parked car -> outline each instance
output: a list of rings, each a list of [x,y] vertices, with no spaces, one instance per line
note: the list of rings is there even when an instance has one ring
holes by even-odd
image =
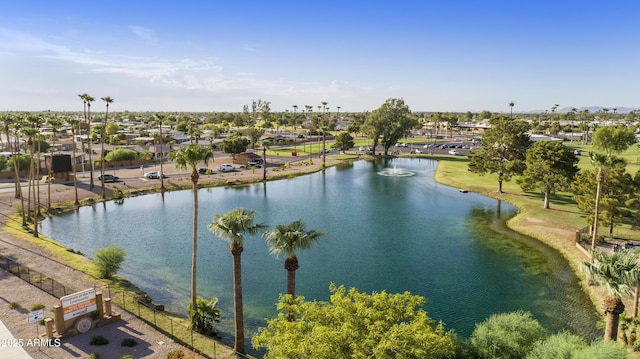
[[[144,177],[150,179],[160,179],[160,172],[158,171],[151,171],[144,174]],[[164,174],[162,174],[163,179],[168,177]]]
[[[199,168],[198,171],[199,174],[211,174],[211,170],[210,170],[207,168]]]
[[[264,161],[261,159],[257,159],[255,160],[249,161],[247,165],[249,168],[252,167],[261,168],[263,164]]]
[[[424,152],[421,150],[416,148],[415,150],[414,150],[416,154],[421,154]]]
[[[460,155],[460,152],[456,150],[450,150],[449,149],[448,154],[453,155]]]
[[[233,165],[229,164],[223,164],[219,166],[218,165],[218,170],[222,172],[228,172],[236,170],[236,169]]]
[[[104,182],[115,182],[119,181],[119,177],[109,174],[104,174]],[[101,181],[102,181],[103,176],[98,176],[98,180]]]

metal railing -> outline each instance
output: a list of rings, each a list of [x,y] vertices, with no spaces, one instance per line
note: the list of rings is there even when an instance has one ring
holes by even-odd
[[[218,359],[237,358],[250,358],[233,352],[233,350],[225,347],[220,348],[214,340],[193,330],[185,324],[185,320],[169,314],[158,308],[154,305],[145,301],[143,296],[132,292],[124,291],[113,291],[111,286],[101,288],[95,287],[98,291],[102,290],[104,297],[110,297],[112,302],[127,312],[142,320],[146,323],[202,357]],[[57,298],[79,291],[68,287],[43,273],[32,269],[8,257],[0,255],[0,268],[34,286]]]

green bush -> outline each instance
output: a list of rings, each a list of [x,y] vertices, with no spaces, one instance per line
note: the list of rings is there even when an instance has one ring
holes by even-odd
[[[134,160],[138,158],[138,154],[134,151],[129,149],[123,148],[117,148],[112,151],[108,152],[105,157],[105,160],[108,162]]]
[[[197,297],[197,308],[194,310],[189,302],[188,312],[192,320],[192,327],[195,331],[206,334],[215,333],[215,322],[219,322],[220,316],[220,310],[217,306],[218,298],[213,298],[210,300],[206,300],[201,297]]]
[[[533,344],[545,337],[545,329],[532,317],[531,313],[520,311],[510,313],[496,314],[491,316],[483,322],[477,325],[471,336],[471,342],[481,357],[495,359],[517,359],[524,358],[531,350]]]
[[[45,305],[40,303],[36,304],[34,304],[30,309],[30,311],[34,311],[42,309],[46,308],[45,307]]]
[[[134,359],[134,357],[132,355],[128,354],[120,356],[120,359]]]
[[[593,343],[589,346],[583,349],[576,352],[572,357],[572,359],[590,359],[594,358],[603,359],[619,359],[628,358],[627,348],[614,341],[598,341]]]
[[[124,193],[123,191],[119,189],[115,189],[113,192],[113,197],[115,200],[119,200],[124,199]]]
[[[8,302],[8,307],[11,309],[16,309],[21,307],[21,304],[18,302],[13,301],[9,303]]]
[[[109,343],[109,340],[106,338],[100,335],[93,335],[90,341],[90,345],[100,346],[105,345]]]
[[[120,268],[126,254],[125,250],[121,247],[117,246],[112,246],[108,247],[102,248],[96,251],[95,256],[94,262],[98,271],[99,277],[105,279],[109,279],[113,277],[117,272]]]
[[[133,347],[137,345],[138,344],[136,340],[132,338],[124,338],[121,342],[121,346],[128,347]]]
[[[574,353],[587,347],[586,341],[582,338],[576,335],[566,332],[561,332],[545,339],[537,342],[533,345],[532,349],[526,357],[528,359],[569,359],[573,358]]]
[[[92,353],[89,355],[89,359],[100,359],[100,354],[98,353]]]
[[[167,359],[180,359],[184,358],[185,355],[183,351],[179,349],[174,349],[176,350],[171,350],[167,355]]]

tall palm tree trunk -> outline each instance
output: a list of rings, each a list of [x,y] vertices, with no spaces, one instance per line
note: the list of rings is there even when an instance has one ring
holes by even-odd
[[[295,272],[299,267],[298,258],[294,256],[285,260],[285,268],[287,271],[287,293],[291,295],[293,300],[295,297],[295,285],[296,287],[295,278]]]
[[[599,167],[597,175],[597,186],[595,203],[594,216],[592,235],[592,243],[591,248],[592,250],[596,248],[598,229],[598,224],[600,208],[600,201],[603,179],[604,181],[604,175],[601,167],[600,169]]]
[[[233,275],[234,297],[234,310],[235,332],[235,339],[234,350],[236,353],[245,354],[244,332],[243,309],[242,284],[241,271],[241,254],[243,250],[243,246],[234,241],[230,244],[230,250],[233,256]]]
[[[639,283],[635,286],[634,293],[634,298],[633,313],[633,317],[636,318],[638,317],[638,307],[640,299],[640,283]]]
[[[76,206],[79,205],[78,191],[77,182],[77,173],[75,159],[76,154],[76,150],[75,129],[73,123],[71,127],[72,135],[72,148],[73,156],[72,160],[73,180],[75,197],[75,201],[74,203]]]
[[[191,296],[192,308],[197,308],[196,292],[197,259],[197,239],[198,217],[198,198],[197,183],[195,180],[193,183],[193,190],[194,204],[193,211],[192,244],[192,257],[191,280]]]
[[[616,341],[618,332],[619,320],[620,314],[624,312],[625,306],[621,300],[611,296],[608,296],[604,301],[604,305],[606,317],[606,323],[604,335],[604,340],[609,340]]]

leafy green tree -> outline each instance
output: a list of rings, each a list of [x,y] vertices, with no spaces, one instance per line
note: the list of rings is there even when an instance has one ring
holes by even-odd
[[[579,170],[577,166],[579,160],[574,153],[560,142],[554,141],[539,141],[526,151],[526,168],[518,181],[523,190],[528,191],[537,189],[541,189],[544,195],[544,209],[550,208],[550,197],[556,190],[567,190]]]
[[[352,148],[355,144],[353,136],[347,132],[341,132],[335,136],[335,142],[332,147],[335,149],[342,150],[340,151],[345,151]]]
[[[255,224],[254,219],[255,211],[247,211],[243,208],[238,208],[222,215],[218,214],[215,215],[212,222],[208,225],[208,229],[222,239],[230,243],[229,249],[233,257],[234,316],[235,328],[235,338],[234,351],[241,354],[245,354],[242,286],[241,265],[241,255],[243,251],[244,238],[243,234],[246,233],[253,235],[268,226],[261,223]]]
[[[2,156],[0,156],[0,171],[5,171],[3,170],[7,169],[8,163],[8,161],[6,157]]]
[[[250,143],[250,140],[244,137],[240,136],[236,134],[233,134],[224,139],[220,146],[222,150],[226,153],[230,153],[234,159],[237,154],[245,151]]]
[[[109,279],[116,275],[126,255],[125,250],[119,246],[110,246],[104,248],[98,249],[95,254],[94,262],[100,278],[105,279]]]
[[[597,129],[593,135],[593,147],[604,153],[608,157],[619,154],[627,150],[630,145],[636,143],[636,140],[634,131],[623,126],[605,126]]]
[[[593,225],[595,218],[595,204],[596,198],[599,198],[598,210],[599,212],[599,224],[609,226],[609,235],[613,235],[613,229],[616,224],[621,222],[626,218],[633,218],[636,212],[635,207],[638,190],[638,184],[629,173],[626,172],[626,166],[621,163],[604,171],[599,169],[583,170],[576,176],[574,181],[571,186],[573,193],[573,197],[576,202],[579,209],[587,213],[586,222]],[[598,177],[601,173],[603,179],[598,184]],[[599,187],[601,194],[596,194]]]
[[[299,267],[296,251],[309,249],[317,243],[324,233],[313,230],[305,231],[305,225],[302,220],[298,220],[286,225],[280,224],[276,225],[274,230],[264,233],[264,237],[269,247],[271,254],[277,258],[281,258],[284,254],[287,256],[284,267],[287,271],[287,293],[295,298],[295,272]]]
[[[253,126],[249,126],[245,131],[246,136],[248,136],[250,141],[251,147],[255,149],[256,144],[261,137],[263,136],[265,132],[264,128],[260,128]],[[238,153],[244,151],[243,149],[242,151],[236,153]],[[245,148],[246,150],[246,146],[244,146]]]
[[[638,258],[635,253],[628,251],[621,251],[609,253],[605,253],[598,250],[591,250],[593,262],[583,262],[581,268],[587,275],[592,280],[597,283],[606,285],[608,295],[604,300],[604,311],[606,316],[604,338],[606,340],[616,341],[618,330],[620,314],[624,312],[625,306],[622,300],[622,295],[629,295],[631,291],[631,286],[636,284],[638,279],[633,277],[634,270],[639,267]]]
[[[490,121],[491,127],[485,131],[482,137],[480,148],[470,151],[468,168],[470,172],[482,175],[489,173],[496,173],[498,176],[498,193],[503,193],[502,188],[503,181],[510,181],[513,176],[521,175],[526,168],[525,160],[526,158],[526,152],[531,145],[531,141],[527,132],[531,128],[527,122],[520,120],[511,120],[507,117],[503,116],[494,116]]]
[[[587,347],[587,343],[582,337],[566,332],[560,332],[560,333],[552,335],[545,339],[539,341],[534,344],[530,352],[527,354],[526,359],[572,359],[574,354],[575,353]]]
[[[105,156],[105,160],[109,162],[117,161],[121,161],[134,160],[138,158],[138,154],[134,151],[130,149],[124,148],[117,148],[111,151]]]
[[[331,283],[330,288],[331,293],[330,302],[316,301],[305,301],[303,297],[297,297],[292,301],[289,295],[281,296],[278,305],[278,317],[267,321],[267,328],[260,328],[257,335],[253,337],[252,344],[255,349],[266,348],[267,352],[264,358],[314,358],[318,359],[349,358],[396,358],[413,359],[450,358],[455,354],[451,333],[445,332],[443,323],[435,324],[421,307],[425,302],[425,298],[406,292],[399,294],[392,294],[384,292],[368,294],[358,292],[354,287],[347,292],[344,286],[337,287]],[[292,322],[288,320],[289,313],[295,313],[296,320]]]
[[[378,142],[384,147],[384,154],[388,156],[388,149],[390,148],[402,138],[408,136],[413,128],[417,128],[421,125],[417,118],[411,115],[411,111],[405,103],[403,99],[398,99],[390,98],[380,107],[369,114],[363,125],[363,130],[373,141],[374,152]]]
[[[189,303],[189,315],[192,319],[191,326],[195,331],[206,334],[216,334],[215,323],[220,321],[221,310],[217,306],[218,298],[214,298],[207,300],[199,296],[197,297],[197,305],[195,309]]]
[[[15,163],[19,164],[18,165],[18,170],[21,171],[28,170],[31,162],[31,156],[28,154],[18,154],[20,155],[15,155],[13,156],[15,160],[16,161],[10,161],[8,164],[9,169],[13,171],[15,168]]]
[[[112,121],[107,124],[105,130],[106,134],[109,139],[109,143],[113,144],[113,142],[112,138],[117,134],[120,129],[120,127],[117,123]]]
[[[193,197],[194,201],[193,208],[192,247],[191,293],[191,308],[197,307],[196,296],[197,251],[198,211],[198,186],[199,174],[197,168],[198,164],[202,162],[206,166],[213,157],[213,153],[210,147],[201,147],[196,144],[190,144],[189,146],[180,148],[180,149],[169,154],[169,159],[175,162],[176,168],[180,169],[191,168],[190,178],[193,185]]]
[[[595,249],[598,233],[601,191],[605,173],[605,169],[610,168],[616,165],[624,162],[624,160],[616,157],[615,155],[622,153],[632,144],[636,142],[634,132],[621,126],[616,127],[606,126],[598,129],[593,136],[593,144],[595,149],[604,153],[591,153],[591,159],[597,169],[598,168],[595,204],[594,211],[592,242],[592,249]]]
[[[524,358],[536,342],[545,338],[546,333],[544,329],[537,320],[532,317],[531,313],[520,311],[510,313],[494,314],[481,323],[477,324],[471,336],[471,341],[478,352],[483,358],[492,359],[511,359]]]

